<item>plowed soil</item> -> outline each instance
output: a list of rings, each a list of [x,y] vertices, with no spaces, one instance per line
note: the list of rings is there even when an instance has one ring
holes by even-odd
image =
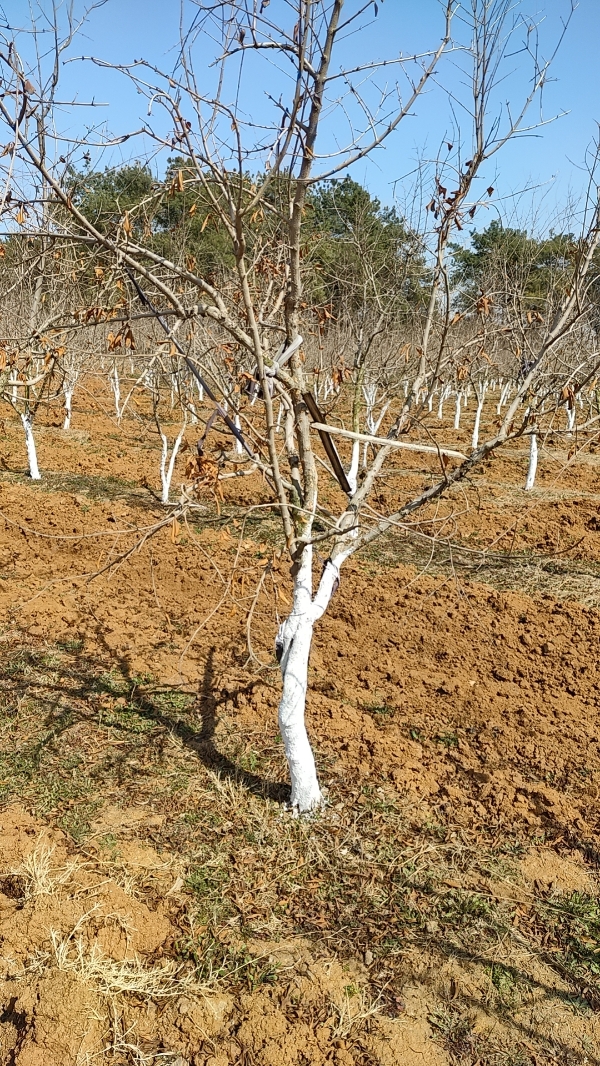
[[[48,423],[37,430],[42,482],[27,480],[18,426],[7,419],[0,445],[0,616],[3,663],[0,720],[0,962],[0,1066],[69,1066],[82,1063],[273,1064],[482,1064],[600,1063],[600,914],[597,903],[600,850],[600,579],[599,456],[546,446],[535,492],[523,492],[527,456],[521,448],[497,458],[414,528],[346,565],[339,590],[314,635],[307,720],[330,804],[310,822],[294,822],[285,811],[288,790],[276,716],[280,679],[271,653],[278,618],[289,605],[290,577],[279,555],[268,487],[254,477],[225,480],[220,507],[208,491],[187,523],[174,525],[156,498],[159,451],[156,436],[132,419],[118,428],[107,414],[108,399],[97,392],[68,434]],[[417,467],[398,464],[381,488],[381,507],[403,500],[426,483],[434,467],[420,459]],[[434,555],[426,538],[433,532],[463,549],[461,559]],[[447,444],[466,445],[467,430],[443,435]],[[184,477],[185,452],[176,468],[173,496]]]

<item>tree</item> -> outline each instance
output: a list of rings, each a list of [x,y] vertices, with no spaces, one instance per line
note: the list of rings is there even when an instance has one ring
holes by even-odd
[[[70,193],[72,201],[99,232],[113,235],[126,220],[132,234],[139,238],[147,237],[151,231],[155,210],[154,183],[149,169],[141,165],[126,165],[115,168],[106,168],[103,172],[77,171],[73,168],[69,168]]]
[[[564,294],[570,275],[572,262],[577,250],[577,244],[573,234],[551,234],[546,238],[536,238],[528,235],[527,231],[505,226],[496,218],[481,232],[473,230],[470,235],[471,248],[452,243],[451,247],[453,266],[451,281],[459,290],[458,307],[468,311],[474,310],[482,295],[487,296],[502,314],[515,309],[520,313],[531,311],[551,313]]]
[[[570,342],[589,314],[591,269],[600,234],[600,216],[593,181],[588,216],[570,263],[571,277],[553,315],[526,332],[527,364],[501,424],[466,456],[437,443],[427,424],[434,390],[462,371],[468,351],[501,333],[487,303],[475,312],[470,335],[455,333],[448,262],[449,243],[482,202],[472,191],[479,172],[507,142],[527,129],[524,117],[548,75],[533,49],[524,50],[532,65],[530,91],[511,114],[493,110],[515,36],[522,30],[511,0],[473,0],[464,14],[471,38],[463,59],[470,96],[471,128],[438,158],[427,210],[431,254],[425,296],[400,355],[406,387],[403,394],[390,376],[386,428],[379,436],[361,431],[361,375],[367,356],[386,359],[387,324],[399,308],[395,284],[365,276],[359,308],[368,310],[367,329],[355,322],[353,336],[359,347],[355,368],[338,366],[338,386],[351,389],[351,428],[321,413],[310,390],[302,340],[312,319],[307,299],[313,262],[305,252],[313,189],[333,190],[334,214],[337,187],[323,185],[378,148],[411,112],[451,43],[452,4],[447,5],[439,44],[420,60],[387,59],[388,67],[409,74],[405,96],[396,88],[378,93],[373,75],[383,61],[344,64],[344,42],[375,9],[359,0],[294,0],[294,26],[266,7],[198,0],[192,26],[184,33],[177,69],[163,73],[145,63],[119,68],[136,89],[166,113],[170,131],[149,121],[146,132],[161,147],[176,145],[191,165],[182,186],[210,205],[211,214],[228,239],[234,266],[229,277],[206,277],[196,264],[158,252],[151,238],[140,238],[124,215],[113,234],[102,230],[78,207],[57,174],[36,151],[19,116],[37,113],[12,52],[3,56],[5,82],[14,88],[0,100],[0,115],[10,127],[20,164],[39,172],[69,216],[68,233],[91,243],[122,277],[130,307],[161,320],[170,343],[211,397],[217,386],[206,387],[211,367],[220,360],[219,382],[240,394],[239,429],[228,413],[224,396],[214,398],[216,415],[236,437],[272,489],[294,580],[293,605],[278,631],[276,649],[282,675],[279,725],[290,769],[292,808],[305,813],[320,805],[322,797],[305,723],[308,662],[314,627],[337,588],[345,559],[380,535],[408,522],[467,476],[496,448],[530,431],[535,413],[527,399],[548,370],[568,378],[572,371]],[[384,514],[377,503],[377,481],[399,452],[433,453],[438,465],[431,486]],[[281,97],[269,93],[259,132],[244,108],[243,77],[260,78],[263,61],[281,82]],[[386,220],[347,183],[345,234],[351,210],[365,221],[365,232],[397,233],[398,220]],[[216,41],[215,82],[200,88],[200,77],[209,77],[204,57],[194,51],[199,36]],[[365,443],[372,446],[371,462],[358,478],[357,451]],[[356,228],[348,245],[350,276],[357,277]],[[343,116],[349,125],[343,151],[334,148]],[[327,551],[326,560],[315,573],[315,549]],[[283,445],[278,434],[277,410],[283,411]],[[249,163],[262,174],[260,182],[249,176]]]
[[[379,300],[387,305],[388,313],[399,319],[405,316],[423,301],[426,271],[422,247],[417,235],[410,232],[394,208],[382,208],[381,202],[347,174],[343,179],[332,178],[315,188],[307,199],[307,221],[305,225],[305,254],[310,256],[316,270],[315,279],[307,284],[307,297],[313,303],[328,305],[336,315],[364,313],[366,305],[373,306]]]

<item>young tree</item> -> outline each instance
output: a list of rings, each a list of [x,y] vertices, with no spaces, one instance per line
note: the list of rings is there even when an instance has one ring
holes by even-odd
[[[314,262],[306,252],[313,192],[377,149],[411,111],[451,45],[452,3],[447,5],[439,44],[422,57],[385,59],[387,67],[407,76],[404,97],[399,86],[377,92],[375,75],[384,60],[345,63],[345,40],[376,12],[375,4],[358,0],[296,0],[286,7],[198,0],[174,70],[162,73],[143,61],[120,70],[149,101],[147,133],[166,151],[180,151],[187,165],[177,170],[175,195],[191,195],[204,204],[230,243],[232,273],[206,275],[180,251],[172,259],[136,229],[135,209],[130,207],[113,232],[103,231],[79,206],[27,136],[27,122],[37,111],[12,54],[3,55],[5,77],[15,95],[0,98],[0,114],[10,127],[19,159],[39,172],[70,217],[68,229],[90,241],[120,271],[141,313],[159,304],[167,336],[211,397],[205,370],[226,345],[249,389],[248,406],[239,405],[241,433],[219,399],[215,408],[271,486],[291,564],[294,585],[292,609],[277,631],[276,650],[283,679],[278,721],[290,770],[293,808],[304,813],[320,805],[322,797],[305,723],[308,663],[313,631],[337,587],[343,562],[361,547],[429,505],[472,472],[492,450],[529,431],[532,405],[521,408],[554,359],[559,366],[569,337],[589,312],[591,269],[600,233],[597,197],[569,262],[570,279],[552,315],[527,332],[527,365],[498,428],[466,456],[439,445],[428,425],[432,396],[457,374],[467,348],[479,348],[492,312],[474,309],[469,335],[456,342],[448,264],[450,241],[482,202],[473,191],[476,178],[503,145],[526,130],[526,115],[548,76],[532,48],[524,50],[532,65],[530,88],[516,112],[496,111],[497,95],[515,38],[523,29],[511,0],[472,0],[462,15],[471,39],[462,54],[470,91],[470,130],[457,134],[437,163],[427,210],[432,248],[431,264],[411,320],[411,337],[402,347],[402,376],[388,376],[386,435],[361,432],[364,351],[384,353],[393,292],[386,285],[393,254],[374,285],[371,277],[358,302],[339,292],[353,319],[348,334],[359,347],[354,366],[338,363],[340,395],[345,378],[352,392],[351,429],[325,418],[312,395],[301,343],[309,321],[307,273]],[[430,487],[386,514],[374,503],[377,481],[395,456],[430,451],[438,460],[438,473]],[[248,118],[244,78],[265,85],[264,64],[268,64],[270,88],[258,126]],[[213,84],[206,84],[206,65],[195,50],[200,37],[217,42]],[[200,351],[175,327],[199,322],[207,340]],[[360,443],[374,445],[370,463],[358,478],[356,457]],[[320,572],[314,572],[315,547],[329,552]],[[356,226],[344,253],[361,245]],[[350,461],[342,456],[345,439],[354,444]],[[157,107],[167,113],[168,125],[153,118]],[[408,228],[394,219],[383,226],[402,227],[402,247]],[[418,278],[420,258],[405,276]],[[276,420],[284,412],[283,446]],[[324,485],[336,504],[322,502]],[[164,204],[164,188],[152,192]],[[352,277],[364,265],[353,260]]]

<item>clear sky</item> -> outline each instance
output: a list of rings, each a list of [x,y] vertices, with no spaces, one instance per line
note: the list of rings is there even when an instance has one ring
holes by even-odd
[[[527,212],[535,201],[540,212],[540,226],[551,219],[554,207],[580,195],[586,179],[582,168],[587,147],[597,134],[600,117],[600,86],[598,52],[600,44],[600,0],[580,0],[543,94],[543,118],[566,112],[565,116],[507,147],[481,178],[495,186],[500,203],[509,211],[509,194],[536,185],[535,195],[520,200],[520,212]],[[371,161],[358,164],[352,173],[386,203],[392,203],[395,193],[410,191],[410,181],[398,181],[414,169],[417,159],[434,157],[443,138],[456,139],[448,89],[455,100],[454,115],[461,113],[456,101],[464,92],[464,56],[457,52],[443,58],[437,79],[385,147],[376,151]],[[69,56],[90,55],[125,64],[142,57],[167,70],[174,66],[179,32],[180,0],[109,0],[91,14]],[[369,58],[411,53],[435,46],[444,27],[440,0],[380,0],[378,17],[345,41],[343,61],[352,65]],[[103,123],[115,134],[138,128],[146,121],[146,103],[123,76],[88,63],[70,62],[62,68],[59,98],[107,101],[107,109],[63,108],[58,124],[63,130],[80,131],[85,125]],[[569,14],[570,0],[525,1],[520,8],[529,25],[538,24],[541,54],[548,56],[561,31],[561,20]],[[506,80],[498,91],[497,104],[517,103],[527,86],[524,56],[517,54],[506,65]],[[14,29],[30,25],[30,0],[0,0],[0,21]],[[260,118],[267,106],[266,91],[273,91],[277,78],[269,86],[258,75],[246,85],[248,113]],[[129,158],[133,150],[127,145],[102,157],[102,165]],[[271,11],[277,14],[286,10],[285,0],[272,0]],[[28,54],[27,35],[19,35],[21,53]],[[458,19],[455,26],[458,39],[464,36]],[[524,30],[515,39],[515,44],[524,39]],[[196,9],[186,1],[188,15]],[[388,85],[394,76],[385,72]],[[324,136],[336,137],[332,128]],[[39,0],[42,11],[48,0]],[[197,71],[202,76],[203,59]],[[539,108],[530,117],[539,118]]]

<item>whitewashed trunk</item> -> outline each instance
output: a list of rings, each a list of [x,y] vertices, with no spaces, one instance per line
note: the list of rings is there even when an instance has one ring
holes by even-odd
[[[38,464],[36,448],[33,430],[33,417],[29,413],[20,415],[24,431],[30,477],[34,480],[40,480],[41,478]]]
[[[169,503],[170,489],[175,463],[183,438],[185,430],[185,424],[183,425],[173,445],[169,462],[167,465],[168,453],[168,440],[165,434],[161,433],[162,446],[160,470],[161,482],[161,502],[166,505]]]
[[[537,434],[533,432],[530,437],[530,442],[529,463],[525,486],[525,491],[531,491],[534,486],[536,476],[538,459],[538,453]]]
[[[64,403],[65,417],[63,425],[63,430],[69,430],[71,425],[72,411],[72,402],[74,389],[71,387],[64,389]]]
[[[120,425],[122,414],[120,406],[120,382],[117,368],[115,366],[109,378],[114,397],[117,422]]]
[[[472,449],[475,450],[478,445],[481,415],[482,414],[485,398],[485,388],[478,399],[475,417],[472,439]]]
[[[352,444],[351,463],[347,474],[347,478],[351,491],[352,496],[356,492],[360,453],[360,441],[354,440]],[[365,451],[363,461],[363,465],[366,465],[366,449],[367,445],[365,445]]]
[[[456,396],[456,402],[454,422],[454,430],[459,430],[460,426],[461,410],[461,395],[459,392]]]
[[[244,449],[239,439],[236,436],[235,441],[235,450],[236,454],[240,455],[244,453]],[[240,418],[238,414],[236,414],[234,419],[234,423],[237,429],[241,432],[241,423]]]
[[[278,717],[280,730],[291,778],[291,807],[294,813],[308,813],[323,805],[324,800],[317,777],[315,762],[305,725],[305,711],[308,680],[308,665],[314,625],[326,609],[339,579],[339,567],[329,559],[323,571],[316,596],[312,597],[312,546],[305,546],[294,582],[294,595],[292,612],[279,628],[276,640],[276,652],[282,674],[283,688]],[[340,560],[350,553],[350,548]]]
[[[497,407],[497,415],[500,415],[502,407],[505,403],[507,399],[510,388],[510,383],[505,383],[502,387],[499,400]]]
[[[574,405],[572,409],[567,408],[567,430],[570,435],[573,431],[575,426],[576,418],[576,409]]]

